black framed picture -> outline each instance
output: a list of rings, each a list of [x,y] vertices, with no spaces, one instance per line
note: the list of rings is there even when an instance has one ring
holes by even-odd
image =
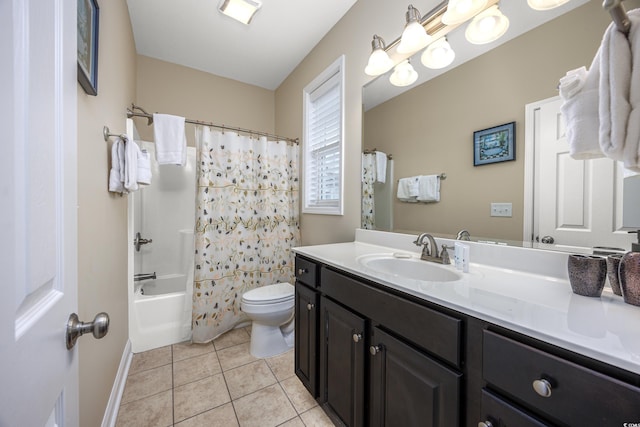
[[[99,8],[96,0],[77,0],[77,51],[78,73],[78,81],[86,93],[90,95],[97,95],[98,48],[99,20]]]
[[[474,150],[474,166],[507,161],[515,160],[515,122],[505,124],[474,132],[473,138]]]

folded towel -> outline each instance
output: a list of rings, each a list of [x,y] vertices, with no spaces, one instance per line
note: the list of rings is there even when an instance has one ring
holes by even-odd
[[[184,117],[175,116],[164,114],[153,114],[154,134],[156,146],[156,157],[158,164],[176,164],[186,166],[186,148],[185,121]]]
[[[137,183],[143,185],[150,185],[152,177],[150,163],[150,154],[146,149],[138,150],[137,163]]]
[[[607,29],[604,36],[599,50],[600,54],[600,95],[599,108],[600,128],[599,132],[601,149],[606,156],[615,160],[623,160],[627,133],[627,125],[631,108],[629,100],[632,72],[632,62],[631,33],[628,37],[618,30],[613,22]],[[629,15],[630,21],[633,15]]]
[[[587,69],[583,66],[580,68],[568,71],[565,76],[560,79],[559,90],[560,95],[565,101],[573,97],[581,91],[584,85],[587,75]]]
[[[112,164],[109,175],[109,192],[124,193],[127,192],[123,185],[124,179],[124,142],[119,138],[117,138],[112,145],[111,158],[111,164]]]
[[[561,107],[561,112],[565,120],[567,141],[571,158],[582,160],[604,157],[599,140],[599,99],[600,51],[598,51],[585,77],[579,69],[568,72],[570,85],[575,79],[584,80],[581,84],[574,85],[572,89],[561,89],[561,92],[568,96],[569,92],[573,95],[565,99]],[[574,90],[580,85],[580,90]]]
[[[386,179],[387,161],[387,156],[384,152],[376,151],[376,182],[385,183]]]
[[[416,177],[401,178],[398,182],[397,197],[400,201],[407,202],[417,202],[417,197],[419,193],[418,184],[418,178],[420,177],[414,176]]]
[[[440,180],[438,175],[428,175],[426,176],[419,176],[418,181],[418,190],[417,201],[424,202],[440,202]]]
[[[138,190],[137,176],[138,168],[138,154],[140,150],[136,143],[132,140],[125,139],[125,163],[124,186],[129,192]]]

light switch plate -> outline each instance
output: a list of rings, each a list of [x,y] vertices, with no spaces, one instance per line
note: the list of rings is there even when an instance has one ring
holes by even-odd
[[[512,217],[512,203],[491,203],[491,217]]]

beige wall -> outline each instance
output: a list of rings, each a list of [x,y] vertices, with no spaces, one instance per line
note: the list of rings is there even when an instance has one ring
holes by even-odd
[[[272,133],[275,129],[274,92],[269,90],[148,57],[140,55],[137,58],[137,103],[149,113],[157,112],[182,116],[203,121]],[[146,126],[146,120],[137,118],[136,125],[143,139],[153,140],[152,127]],[[188,125],[187,130],[188,145],[193,145],[194,126]]]
[[[557,95],[556,85],[567,70],[590,65],[610,18],[597,1],[589,3],[397,97],[365,113],[364,148],[377,148],[394,156],[396,177],[446,172],[448,178],[442,183],[440,204],[408,204],[394,200],[395,228],[406,231],[424,231],[452,235],[465,227],[475,236],[511,240],[522,240],[523,214],[525,104]],[[473,167],[473,131],[516,121],[516,161]],[[490,217],[490,202],[509,202],[513,204],[513,218]]]
[[[128,336],[127,285],[127,199],[107,192],[110,146],[102,137],[103,124],[109,126],[113,132],[125,132],[125,107],[135,98],[135,50],[128,12],[125,0],[100,2],[100,15],[98,90],[98,96],[87,96],[78,84],[78,258],[79,318],[84,321],[90,321],[98,312],[106,311],[111,319],[109,334],[99,341],[85,336],[79,342],[80,392],[80,426],[100,426],[110,393]]]

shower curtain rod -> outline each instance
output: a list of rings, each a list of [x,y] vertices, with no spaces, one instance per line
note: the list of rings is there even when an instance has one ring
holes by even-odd
[[[256,135],[278,140],[284,140],[293,144],[299,144],[299,138],[289,138],[263,132],[246,129],[242,128],[216,124],[192,119],[185,119],[185,122],[191,124],[207,126],[229,131],[247,133],[250,135]],[[148,122],[147,125],[151,125],[153,122],[153,115],[148,113],[140,107],[132,103],[131,108],[127,107],[127,118],[138,117],[147,118]],[[132,111],[134,110],[140,110],[140,112]]]

